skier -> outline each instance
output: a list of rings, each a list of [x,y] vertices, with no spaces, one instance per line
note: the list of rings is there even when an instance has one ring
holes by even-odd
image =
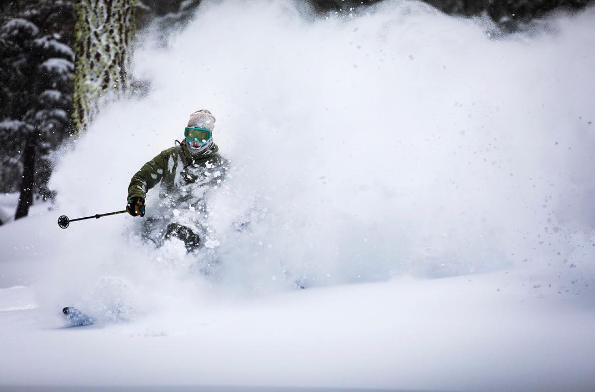
[[[153,208],[145,221],[144,235],[158,244],[170,238],[177,238],[183,241],[188,252],[193,252],[208,238],[210,230],[206,222],[207,213],[205,199],[208,190],[219,187],[228,169],[228,161],[218,153],[218,146],[214,143],[212,135],[216,118],[208,110],[202,109],[192,113],[184,132],[185,140],[181,143],[176,140],[175,146],[163,151],[141,168],[132,178],[129,186],[126,210],[132,216],[145,216],[145,201],[148,190],[160,184],[159,203]]]

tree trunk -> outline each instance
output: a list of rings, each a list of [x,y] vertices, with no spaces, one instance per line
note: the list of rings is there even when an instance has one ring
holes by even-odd
[[[97,113],[100,99],[117,99],[127,92],[129,86],[128,73],[130,66],[130,56],[132,40],[135,32],[135,10],[136,0],[77,0],[76,8],[77,20],[75,37],[76,43],[75,49],[76,55],[74,85],[74,101],[73,124],[75,131],[84,131]]]
[[[35,166],[36,156],[37,132],[28,132],[26,139],[23,155],[23,172],[19,198],[15,218],[14,220],[27,216],[31,205],[33,204],[33,191],[35,183]]]

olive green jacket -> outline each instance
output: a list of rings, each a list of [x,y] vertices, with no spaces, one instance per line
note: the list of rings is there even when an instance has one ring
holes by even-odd
[[[185,142],[176,142],[176,146],[163,151],[144,165],[132,178],[128,190],[128,199],[135,197],[145,197],[149,189],[161,184],[161,196],[171,196],[176,195],[177,201],[187,201],[192,193],[189,185],[204,187],[217,187],[223,180],[228,169],[228,161],[219,155],[217,144],[213,146],[207,153],[198,157],[192,156]]]

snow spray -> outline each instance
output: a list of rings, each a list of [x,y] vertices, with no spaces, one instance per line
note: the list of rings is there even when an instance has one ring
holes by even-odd
[[[319,16],[301,2],[240,1],[204,1],[187,27],[171,34],[165,49],[149,32],[142,38],[134,57],[134,77],[151,82],[150,92],[145,98],[128,100],[106,107],[75,148],[60,159],[50,186],[59,192],[59,203],[80,215],[125,203],[129,179],[144,163],[181,138],[189,113],[207,107],[218,119],[213,135],[221,153],[233,163],[230,177],[208,199],[213,242],[197,255],[187,255],[179,243],[156,248],[142,240],[140,219],[113,220],[68,233],[68,241],[91,236],[95,242],[81,241],[89,255],[84,265],[65,255],[61,263],[85,276],[112,274],[135,280],[143,298],[153,297],[156,287],[170,281],[166,295],[179,300],[178,290],[200,290],[196,282],[204,278],[207,285],[252,292],[385,280],[404,274],[433,278],[533,265],[551,269],[553,274],[580,280],[595,255],[593,228],[595,213],[593,202],[595,134],[595,8],[577,14],[553,16],[525,32],[502,35],[489,19],[451,17],[419,2],[386,2],[348,14]],[[188,279],[196,263],[217,263],[216,271],[206,279],[199,273]],[[159,193],[154,190],[147,200],[147,212]]]

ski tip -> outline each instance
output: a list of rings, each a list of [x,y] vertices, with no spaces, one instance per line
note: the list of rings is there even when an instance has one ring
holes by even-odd
[[[75,327],[86,326],[94,324],[96,321],[94,318],[82,312],[76,308],[67,306],[62,309],[62,312],[65,316],[67,323],[69,327]]]

